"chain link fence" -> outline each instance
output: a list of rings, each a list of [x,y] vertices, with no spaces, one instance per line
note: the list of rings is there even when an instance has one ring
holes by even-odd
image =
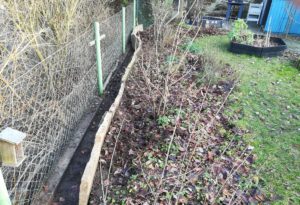
[[[72,139],[72,134],[83,116],[89,109],[93,100],[97,99],[97,80],[95,51],[94,47],[88,45],[94,38],[94,30],[90,25],[86,30],[79,34],[59,48],[46,42],[38,48],[48,54],[46,58],[38,58],[38,52],[31,47],[27,49],[26,45],[32,42],[23,42],[25,51],[12,63],[5,59],[0,59],[0,131],[8,127],[27,133],[25,145],[25,153],[27,157],[20,167],[16,168],[8,167],[2,167],[5,180],[13,204],[29,204],[33,201],[35,196],[41,189],[53,165],[57,160],[68,141]],[[100,33],[107,36],[101,43],[104,80],[117,65],[122,54],[122,13],[119,12],[100,23]],[[133,4],[126,7],[126,34],[128,42],[133,28]],[[13,36],[10,42],[3,42],[9,44],[13,44]],[[11,30],[8,25],[6,31]],[[0,37],[1,42],[2,33]]]

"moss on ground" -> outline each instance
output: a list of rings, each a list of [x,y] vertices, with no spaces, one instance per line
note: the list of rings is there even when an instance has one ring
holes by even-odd
[[[244,55],[237,55],[227,51],[229,43],[227,36],[208,36],[210,37],[200,38],[195,41],[193,47],[197,46],[207,52],[211,53],[217,60],[230,65],[236,70],[239,76],[239,82],[235,91],[230,98],[229,102],[231,102],[227,110],[227,114],[232,117],[235,123],[242,128],[251,131],[244,136],[246,140],[255,147],[255,152],[257,156],[256,166],[260,173],[261,180],[265,182],[264,190],[271,198],[276,199],[274,204],[300,204],[300,99],[300,72],[287,61],[280,58],[274,58],[270,59]]]

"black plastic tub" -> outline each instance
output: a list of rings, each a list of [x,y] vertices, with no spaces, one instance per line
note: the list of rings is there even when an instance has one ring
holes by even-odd
[[[224,19],[225,18],[217,17],[207,16],[203,16],[201,20],[201,23],[202,27],[206,28],[213,27],[217,28],[221,28],[223,27]]]
[[[238,43],[231,41],[230,45],[229,50],[230,51],[234,53],[240,54],[244,54],[255,55],[261,57],[274,57],[282,55],[282,54],[287,48],[287,46],[284,41],[280,38],[275,37],[271,37],[270,40],[271,42],[279,44],[277,46],[267,47],[259,47],[243,44]],[[256,38],[259,36],[256,36],[254,37]],[[260,38],[264,36],[260,36],[259,35]]]

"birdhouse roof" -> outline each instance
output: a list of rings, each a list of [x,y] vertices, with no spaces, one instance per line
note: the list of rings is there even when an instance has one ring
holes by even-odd
[[[16,144],[16,145],[21,143],[24,139],[26,137],[26,133],[24,133],[14,129],[7,127],[9,128],[7,128],[0,132],[0,141],[4,141],[12,144]]]

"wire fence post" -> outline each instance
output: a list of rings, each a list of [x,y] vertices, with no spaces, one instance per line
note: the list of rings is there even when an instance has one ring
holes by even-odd
[[[126,8],[124,7],[122,7],[122,44],[123,54],[125,54],[126,50],[126,24],[125,26],[126,20]]]
[[[136,8],[137,3],[136,0],[134,0],[133,3],[133,30],[136,26],[136,21],[138,20],[136,20],[137,6]]]
[[[99,91],[99,95],[102,95],[103,93],[103,82],[102,65],[101,53],[100,36],[100,26],[98,22],[96,22],[94,23],[95,37],[95,42],[96,52],[97,68],[98,86]]]
[[[3,205],[11,205],[11,202],[9,196],[4,180],[1,169],[0,167],[0,204]]]

